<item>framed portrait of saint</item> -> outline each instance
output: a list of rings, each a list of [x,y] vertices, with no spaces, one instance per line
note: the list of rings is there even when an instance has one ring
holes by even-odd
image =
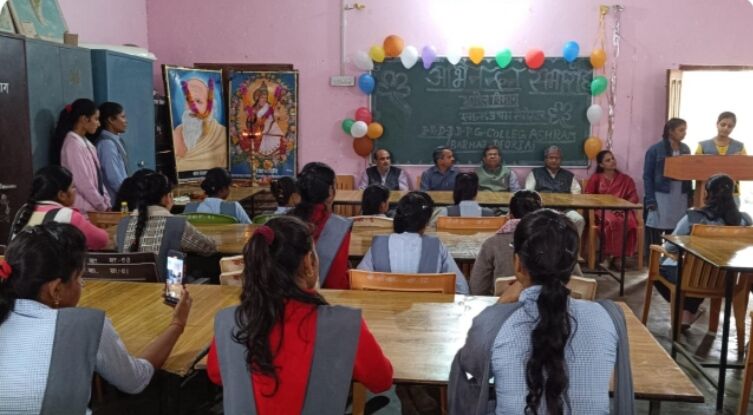
[[[0,32],[14,33],[16,32],[8,6],[8,4],[4,4],[0,9]]]
[[[231,73],[229,80],[229,98],[228,111],[230,172],[235,177],[252,179],[254,183],[264,185],[275,179],[285,176],[293,176],[297,173],[298,125],[298,71],[240,71]]]
[[[60,7],[57,0],[8,0],[7,3],[18,33],[27,37],[53,41],[63,43],[63,35],[67,30],[67,25]]]
[[[170,116],[170,123],[178,181],[186,181],[203,178],[207,170],[216,167],[228,167],[228,147],[226,114],[223,105],[222,70],[207,70],[177,67],[164,65],[163,69]]]

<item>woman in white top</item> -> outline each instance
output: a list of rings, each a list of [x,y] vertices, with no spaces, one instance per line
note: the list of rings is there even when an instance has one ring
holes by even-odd
[[[456,293],[469,294],[469,286],[463,274],[449,253],[445,245],[437,237],[424,235],[425,230],[431,218],[434,204],[430,196],[424,192],[413,191],[402,197],[398,204],[393,224],[394,232],[387,237],[381,236],[375,236],[371,247],[367,252],[357,269],[384,272],[411,273],[442,273],[451,272],[456,274]]]
[[[96,371],[108,382],[126,393],[138,393],[148,385],[155,370],[163,365],[184,329],[191,306],[191,298],[185,289],[181,301],[171,312],[174,317],[165,330],[136,358],[128,353],[110,321],[101,310],[75,308],[81,296],[86,251],[84,234],[70,224],[51,223],[23,229],[10,244],[6,253],[6,260],[0,260],[0,374],[0,413],[25,414],[53,413],[82,414],[88,411],[92,371]]]

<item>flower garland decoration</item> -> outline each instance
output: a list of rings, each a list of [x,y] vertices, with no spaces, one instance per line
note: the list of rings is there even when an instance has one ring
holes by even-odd
[[[181,81],[181,87],[184,94],[190,110],[194,114],[200,119],[204,119],[208,117],[211,113],[213,108],[214,94],[214,90],[215,86],[214,79],[209,78],[208,83],[208,96],[206,105],[206,109],[203,113],[199,112],[198,108],[195,102],[189,89],[186,81]]]

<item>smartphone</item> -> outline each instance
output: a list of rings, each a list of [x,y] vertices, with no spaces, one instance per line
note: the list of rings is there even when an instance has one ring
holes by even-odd
[[[185,258],[185,254],[181,252],[173,250],[170,250],[167,255],[165,298],[165,302],[170,305],[176,305],[180,300],[183,288],[183,280],[185,269],[184,264]]]

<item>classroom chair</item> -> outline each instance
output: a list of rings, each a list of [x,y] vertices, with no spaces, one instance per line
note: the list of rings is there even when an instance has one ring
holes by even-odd
[[[236,271],[224,272],[220,274],[219,279],[220,285],[237,286],[242,287],[244,279],[243,272],[242,270]]]
[[[384,230],[392,233],[393,227],[393,219],[391,218],[380,217],[370,216],[355,216],[351,218],[353,221],[353,228],[364,228],[378,230]]]
[[[492,232],[496,231],[507,222],[508,216],[484,217],[462,217],[438,216],[436,223],[436,230],[439,232],[462,233]]]
[[[597,287],[598,285],[596,280],[572,275],[566,287],[571,290],[570,296],[576,299],[580,299],[592,301],[596,299]],[[495,279],[495,296],[499,296],[511,285],[516,281],[516,277],[513,276],[509,277],[499,277]]]
[[[355,190],[355,180],[353,175],[336,175],[336,190]],[[335,214],[348,217],[355,216],[360,208],[359,206],[343,205],[335,205],[333,209]]]
[[[718,330],[721,302],[725,295],[725,272],[721,271],[694,255],[687,253],[683,258],[681,303],[686,297],[697,298],[710,298],[710,303],[708,331],[714,333]],[[654,283],[662,284],[670,290],[670,299],[671,328],[675,334],[679,334],[680,324],[675,320],[674,307],[676,284],[669,281],[660,274],[661,256],[667,256],[677,259],[675,255],[668,253],[661,245],[650,245],[650,252],[648,278],[646,286],[641,322],[646,325],[650,308]],[[739,278],[734,290],[732,307],[736,325],[738,349],[740,354],[744,350],[745,328],[745,313],[747,309],[749,291],[752,283],[750,278],[745,277]],[[753,237],[753,227],[708,225],[694,224],[691,230],[691,236],[719,237],[720,240],[744,237]]]
[[[244,259],[242,255],[231,256],[223,257],[219,260],[219,264],[221,273],[240,271],[244,270]]]
[[[239,223],[238,219],[232,216],[222,214],[206,213],[202,213],[197,212],[193,213],[184,213],[179,216],[185,217],[187,221],[193,225],[225,224],[235,224]]]
[[[157,260],[155,254],[151,252],[121,253],[88,252],[83,277],[91,279],[100,279],[124,281],[145,282],[156,282],[160,280],[156,264]]]
[[[110,212],[88,211],[87,214],[89,221],[95,226],[106,230],[113,227],[116,227],[122,218],[129,215],[127,213],[115,212]]]
[[[253,224],[258,224],[262,225],[264,224],[271,219],[280,215],[272,213],[267,213],[265,214],[261,214],[254,216],[252,220]]]
[[[407,292],[429,292],[447,294],[455,294],[455,273],[449,273],[416,274],[402,273],[393,273],[379,272],[364,270],[352,269],[348,271],[352,290],[398,291]]]

